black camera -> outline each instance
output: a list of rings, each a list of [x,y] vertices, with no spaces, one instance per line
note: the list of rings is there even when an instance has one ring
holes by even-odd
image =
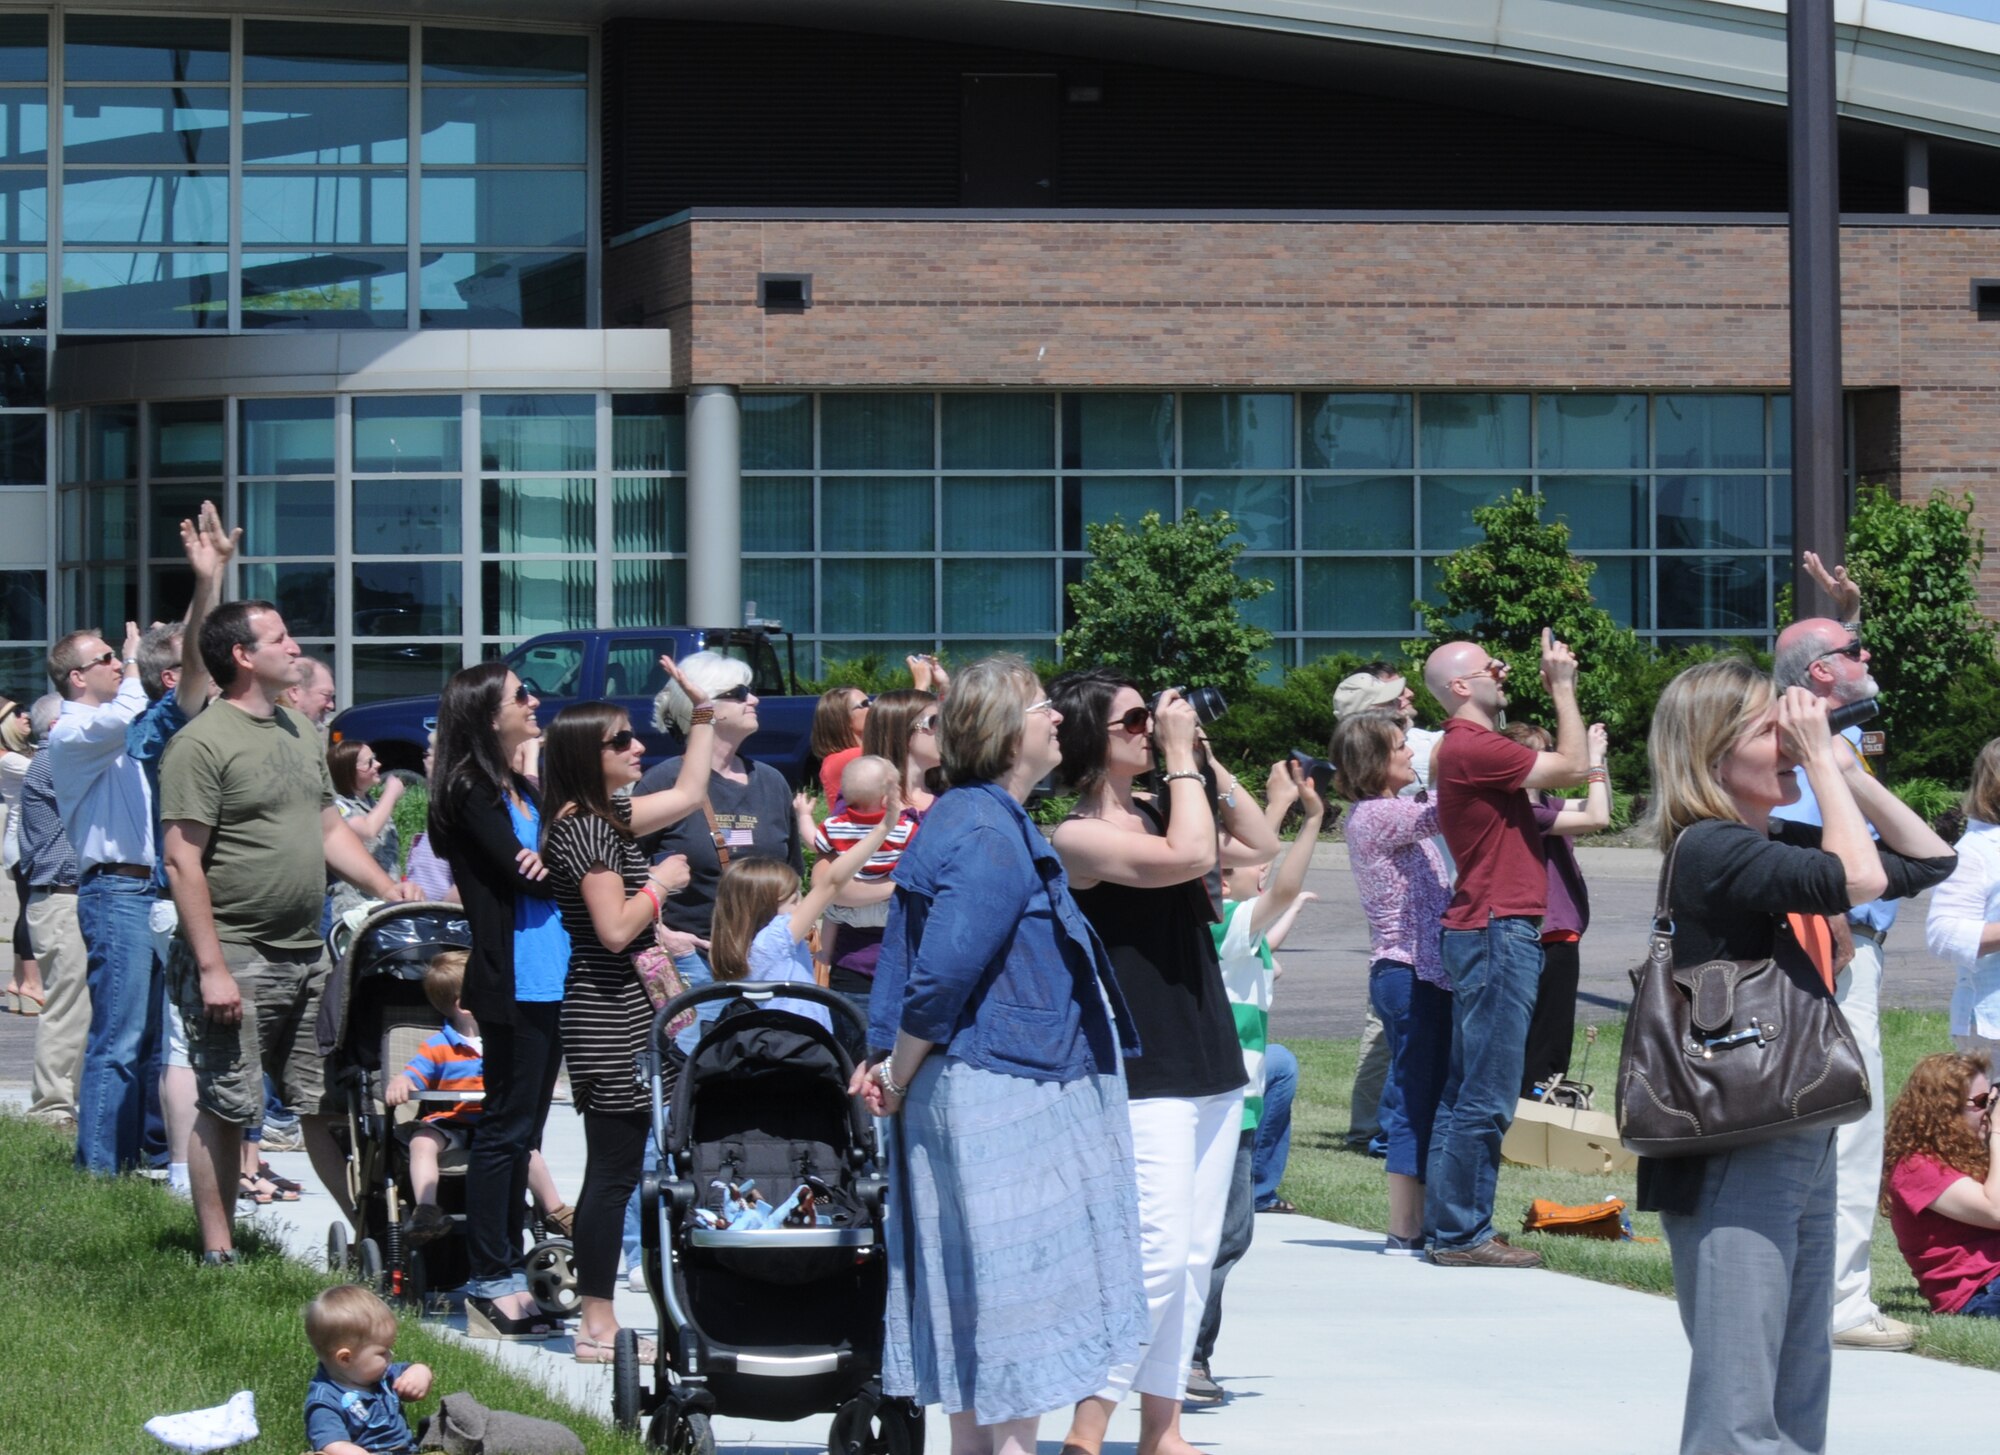
[[[1289,755],[1291,760],[1298,765],[1303,775],[1309,778],[1317,791],[1323,799],[1328,796],[1334,772],[1334,765],[1328,760],[1317,757],[1304,750],[1294,749]]]
[[[1219,689],[1212,686],[1201,686],[1190,688],[1181,686],[1167,688],[1154,700],[1153,711],[1157,714],[1168,692],[1176,692],[1193,707],[1199,723],[1204,726],[1212,724],[1226,714],[1228,705],[1226,699]]]
[[[1829,730],[1837,736],[1850,728],[1872,719],[1879,713],[1879,699],[1871,697],[1834,707],[1828,713]]]

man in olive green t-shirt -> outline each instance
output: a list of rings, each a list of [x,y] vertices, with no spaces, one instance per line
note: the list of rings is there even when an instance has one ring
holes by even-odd
[[[201,629],[200,654],[222,692],[219,700],[173,739],[161,763],[160,798],[165,866],[181,922],[167,968],[170,993],[186,1025],[199,1111],[188,1169],[207,1262],[233,1262],[231,1219],[244,1127],[262,1117],[262,1075],[270,1073],[284,1102],[300,1111],[305,1145],[321,1181],[349,1213],[342,1155],[330,1132],[324,1078],[313,1032],[330,967],[318,931],[328,868],[378,899],[416,899],[418,891],[390,880],[337,812],[319,735],[305,717],[277,705],[277,696],[298,681],[300,652],[275,606],[262,600],[226,604],[211,613]]]

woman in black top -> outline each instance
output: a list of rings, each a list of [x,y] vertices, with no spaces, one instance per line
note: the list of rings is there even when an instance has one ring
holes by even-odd
[[[461,998],[481,1026],[487,1098],[468,1166],[465,1225],[471,1275],[467,1285],[467,1328],[474,1337],[542,1338],[556,1329],[527,1290],[523,1251],[529,1153],[539,1145],[561,1060],[559,976],[551,994],[537,965],[524,966],[526,987],[517,984],[517,934],[526,941],[531,957],[548,943],[532,931],[553,913],[552,890],[536,849],[539,800],[534,785],[509,767],[522,744],[540,736],[535,698],[504,663],[489,661],[452,676],[440,699],[428,824],[429,843],[449,864],[473,936]],[[516,825],[528,825],[527,844]]]
[[[1135,685],[1106,670],[1066,674],[1051,683],[1066,779],[1080,794],[1076,808],[1051,837],[1079,905],[1104,943],[1139,1034],[1140,1054],[1125,1064],[1139,1189],[1151,1340],[1138,1368],[1118,1371],[1100,1396],[1078,1404],[1065,1445],[1097,1455],[1112,1412],[1133,1387],[1142,1394],[1140,1446],[1164,1455],[1192,1455],[1179,1430],[1181,1401],[1219,1239],[1242,1121],[1245,1067],[1210,928],[1218,913],[1204,879],[1218,864],[1218,823],[1208,795],[1213,786],[1228,839],[1219,850],[1226,863],[1260,863],[1274,857],[1278,846],[1254,799],[1217,764],[1204,762],[1194,710],[1176,693],[1166,693],[1155,719]],[[1164,765],[1159,798],[1137,792],[1137,780],[1152,771],[1155,745]]]
[[[1912,896],[1947,876],[1956,859],[1942,840],[1863,769],[1858,758],[1828,732],[1826,701],[1796,687],[1775,698],[1770,680],[1743,658],[1726,658],[1693,667],[1670,682],[1656,709],[1649,742],[1660,846],[1677,852],[1669,891],[1676,966],[1771,956],[1788,914],[1837,915],[1871,899]],[[1835,1203],[1834,1127],[1801,1131],[1712,1156],[1640,1162],[1639,1206],[1659,1211],[1671,1246],[1677,1300],[1693,1352],[1680,1449],[1687,1455],[1774,1450],[1823,1451],[1831,1364]],[[1821,828],[1772,819],[1771,810],[1801,797],[1795,768],[1802,770],[1821,807]]]
[[[656,793],[617,796],[640,780],[643,748],[622,708],[599,701],[565,708],[551,727],[544,756],[546,822],[542,851],[570,939],[571,957],[561,1022],[571,1085],[584,1125],[588,1161],[575,1215],[576,1260],[581,1307],[575,1352],[578,1363],[611,1363],[618,1325],[612,1302],[625,1208],[640,1175],[649,1127],[650,1096],[635,1077],[635,1060],[650,1036],[653,1009],[633,964],[632,953],[647,948],[666,898],[689,883],[687,860],[676,855],[650,867],[634,836],[661,830],[699,811],[709,779],[713,710],[695,687],[685,764],[673,786]]]

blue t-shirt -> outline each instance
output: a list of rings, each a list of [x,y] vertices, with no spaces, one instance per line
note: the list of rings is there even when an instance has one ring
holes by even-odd
[[[571,954],[569,936],[563,926],[557,900],[524,894],[515,894],[514,957],[517,1001],[529,1003],[550,1003],[562,1000]],[[538,808],[529,802],[524,809],[509,796],[505,802],[520,847],[539,851],[540,825]]]
[[[160,761],[169,741],[192,720],[181,707],[175,692],[169,692],[150,703],[127,729],[126,755],[141,766],[149,792],[152,811],[155,849],[154,881],[155,889],[164,892],[168,887],[164,869],[163,846],[160,818]]]
[[[408,1362],[392,1363],[380,1383],[367,1389],[356,1389],[337,1382],[321,1363],[308,1387],[305,1404],[305,1430],[309,1445],[316,1451],[342,1440],[359,1445],[374,1455],[399,1455],[416,1450],[416,1438],[401,1411],[400,1400],[391,1386],[410,1366]]]
[[[789,913],[782,911],[754,937],[747,954],[748,980],[801,983],[817,983],[810,952],[806,943],[792,938]],[[813,1020],[829,1032],[832,1028],[829,1009],[819,1003],[788,997],[777,997],[768,1002],[767,1008],[786,1011]]]

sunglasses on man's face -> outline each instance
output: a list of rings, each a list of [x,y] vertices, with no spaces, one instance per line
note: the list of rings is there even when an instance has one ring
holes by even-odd
[[[73,670],[82,671],[95,667],[113,664],[119,660],[118,653],[114,650],[108,649],[101,654],[86,661]]]
[[[751,690],[748,684],[743,684],[713,694],[712,701],[719,702],[743,703],[747,702],[751,695]]]
[[[1110,725],[1121,729],[1128,734],[1136,736],[1145,732],[1152,718],[1152,713],[1147,707],[1139,706],[1129,710],[1121,716],[1113,719]]]
[[[622,729],[603,741],[603,747],[611,751],[621,753],[629,750],[635,739],[635,733],[629,729]]]
[[[1857,663],[1861,661],[1865,649],[1860,639],[1856,638],[1845,645],[1822,653],[1821,658],[1837,655],[1844,656]]]

